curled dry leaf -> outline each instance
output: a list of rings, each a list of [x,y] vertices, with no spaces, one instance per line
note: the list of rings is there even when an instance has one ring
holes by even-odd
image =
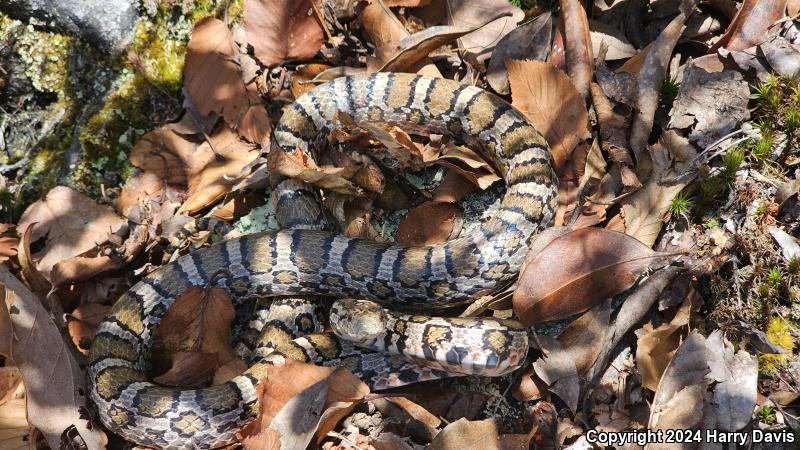
[[[500,40],[494,50],[487,68],[487,80],[490,86],[498,93],[502,95],[508,95],[510,90],[505,62],[511,59],[519,60],[528,59],[545,61],[548,56],[553,29],[552,15],[549,11],[541,14],[533,20],[514,29]]]
[[[15,313],[10,315],[11,330],[15,330],[13,345],[10,357],[20,370],[26,390],[28,419],[31,425],[42,432],[51,448],[60,448],[62,433],[72,425],[89,448],[103,448],[108,441],[104,433],[91,425],[79,412],[88,405],[81,393],[86,391],[85,376],[67,348],[57,327],[37,296],[31,292],[4,267],[0,267],[0,280],[8,294],[14,296]]]
[[[468,56],[483,60],[488,59],[496,44],[507,34],[513,30],[524,17],[524,11],[506,1],[498,0],[445,0],[447,24],[467,28],[473,28],[485,22],[486,17],[490,17],[509,12],[510,16],[499,19],[473,33],[468,34],[460,38],[460,48],[464,50]]]
[[[261,449],[264,440],[279,439],[281,443],[281,448],[305,448],[316,435],[317,443],[369,393],[369,388],[351,373],[343,369],[317,366],[286,359],[285,364],[268,367],[257,389],[259,401],[259,416],[242,430],[243,443],[246,449]]]
[[[269,172],[300,180],[321,188],[348,195],[354,195],[359,193],[360,189],[347,179],[354,174],[354,170],[346,168],[341,169],[328,167],[321,167],[304,151],[297,149],[291,152],[281,151],[270,151],[267,157],[267,164]]]
[[[679,7],[679,14],[671,21],[654,42],[640,52],[644,57],[641,68],[638,72],[636,97],[637,107],[634,114],[630,132],[630,146],[637,161],[646,149],[648,138],[652,129],[661,89],[673,50],[685,28],[685,24],[698,0],[681,0]]]
[[[8,258],[16,255],[19,242],[19,238],[16,234],[15,229],[15,225],[11,224],[0,224],[0,263],[7,261]]]
[[[227,27],[223,21],[213,18],[206,18],[195,24],[187,49],[184,70],[184,87],[201,114],[207,117],[213,112],[219,114],[230,126],[235,126],[244,112],[249,107],[247,94],[237,61],[237,53],[236,45]]]
[[[32,258],[30,250],[31,244],[31,237],[36,223],[31,223],[24,230],[20,240],[18,251],[18,258],[21,268],[21,274],[23,278],[36,293],[42,296],[46,296],[51,289],[52,285],[37,267]]]
[[[157,371],[162,372],[167,368],[170,370],[164,377],[174,385],[196,385],[208,380],[217,367],[237,357],[230,344],[230,325],[235,315],[230,295],[223,288],[209,288],[202,286],[192,286],[179,295],[156,328],[153,335],[153,363]],[[189,362],[198,364],[188,367]],[[201,375],[205,377],[200,383]]]
[[[405,246],[431,245],[444,242],[459,234],[463,222],[460,209],[453,203],[427,202],[410,211],[408,215],[400,222],[396,237],[398,243]]]
[[[521,110],[525,115],[542,134],[550,145],[557,171],[561,170],[578,142],[589,137],[588,115],[581,96],[566,74],[546,63],[528,60],[524,61],[508,60],[506,64],[512,93],[513,105]]]
[[[135,178],[150,176],[152,180],[165,180],[167,185],[180,187],[185,190],[186,201],[179,207],[178,213],[191,214],[208,207],[229,192],[243,168],[259,155],[254,146],[241,141],[233,131],[225,127],[208,140],[199,146],[182,138],[166,127],[148,133],[138,141],[129,158],[133,165],[144,171]],[[163,183],[159,183],[139,194],[139,198],[158,197],[165,187]],[[139,183],[129,184],[122,192],[125,199],[138,198],[136,193],[125,194],[126,190],[140,188]],[[130,204],[118,205],[122,210]]]
[[[646,324],[643,329],[643,334],[638,337],[636,351],[636,365],[642,375],[642,387],[655,391],[666,368],[680,344],[688,332],[688,326],[690,314],[690,302],[685,301],[670,323],[665,323],[654,329],[651,324]]]
[[[787,0],[745,0],[723,36],[709,49],[709,53],[713,53],[722,48],[733,51],[737,50],[741,51],[758,44],[765,38],[767,30],[777,21],[785,16]]]
[[[608,49],[603,60],[611,61],[629,58],[635,54],[636,50],[625,37],[624,34],[615,28],[597,20],[588,19],[588,24],[590,32],[592,47],[592,55],[599,55],[602,45],[607,45]]]
[[[559,0],[562,13],[562,19],[558,25],[564,29],[565,55],[569,77],[583,100],[588,103],[590,96],[590,89],[593,72],[592,44],[586,12],[580,0]]]
[[[115,231],[124,224],[124,220],[116,214],[111,207],[99,204],[93,200],[65,186],[57,186],[48,192],[45,198],[29,206],[23,214],[17,226],[20,231],[35,223],[31,236],[32,242],[46,237],[44,248],[32,256],[38,260],[37,268],[45,274],[49,274],[54,265],[58,262],[86,252],[107,239],[107,235]]]
[[[323,31],[314,13],[309,14],[312,8],[311,1],[319,4],[318,0],[300,0],[295,1],[275,0],[247,0],[244,6],[244,26],[247,33],[248,43],[253,46],[255,55],[264,65],[269,67],[279,65],[287,59],[307,59],[313,57],[319,52],[324,38]]]
[[[427,28],[404,38],[398,43],[396,53],[378,70],[388,72],[414,72],[427,58],[429,54],[438,48],[449,44],[462,37],[478,30],[501,18],[511,16],[510,12],[502,12],[472,27],[448,26],[439,26]]]
[[[655,252],[635,239],[623,234],[597,228],[584,228],[566,234],[555,239],[528,263],[520,276],[513,298],[514,311],[525,325],[532,325],[551,320],[562,319],[586,310],[604,299],[624,291],[631,287],[644,270],[662,266],[666,263],[666,255]]]
[[[435,162],[451,169],[481,189],[486,189],[493,184],[501,179],[495,171],[483,157],[482,155],[467,147],[459,146],[448,146],[443,150],[438,158],[430,160],[430,162]]]

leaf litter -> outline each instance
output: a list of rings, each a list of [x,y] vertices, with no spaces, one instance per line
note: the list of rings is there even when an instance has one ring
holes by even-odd
[[[533,243],[519,280],[466,313],[518,318],[536,334],[536,344],[518,374],[497,380],[456,379],[399,389],[386,398],[373,394],[347,371],[290,362],[270,368],[270,382],[260,383],[261,415],[239,435],[244,448],[406,449],[411,448],[582,448],[588,430],[627,431],[645,428],[744,431],[797,424],[798,404],[783,397],[797,391],[798,295],[800,208],[797,198],[798,88],[794,80],[800,35],[796,1],[628,2],[609,1],[509,2],[502,0],[390,0],[366,2],[245,0],[240,16],[205,17],[194,22],[183,66],[184,108],[181,119],[143,134],[127,155],[135,170],[124,186],[116,187],[100,202],[60,185],[0,229],[0,255],[8,298],[0,319],[2,363],[1,441],[20,448],[39,431],[51,447],[59,446],[61,433],[72,425],[89,448],[103,448],[107,437],[85,421],[80,368],[98,323],[125,288],[179,254],[239,232],[208,227],[208,215],[228,224],[244,217],[269,216],[268,187],[276,174],[314,184],[345,234],[410,245],[441,243],[459,236],[492,213],[502,174],[479,151],[456,139],[339,117],[340,126],[327,140],[329,151],[315,161],[295,153],[268,152],[270,136],[283,107],[318,83],[347,74],[401,71],[458,80],[495,92],[522,111],[546,137],[560,176],[558,226]],[[225,290],[195,285],[182,293],[157,330],[157,383],[186,387],[225,382],[246,368],[230,343],[235,311]],[[28,336],[19,329],[31,316],[37,319]],[[52,406],[61,412],[55,420],[41,408]],[[58,374],[43,383],[38,369]]]

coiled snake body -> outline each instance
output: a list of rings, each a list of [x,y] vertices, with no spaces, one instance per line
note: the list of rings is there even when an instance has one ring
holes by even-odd
[[[91,399],[103,423],[110,429],[141,445],[169,448],[214,447],[233,441],[235,432],[257,412],[256,385],[269,365],[283,362],[285,356],[311,361],[339,358],[345,360],[350,347],[326,335],[313,334],[294,340],[292,349],[299,350],[299,356],[264,347],[255,349],[252,365],[243,374],[226,383],[201,389],[183,390],[162,387],[146,380],[153,330],[177,296],[193,285],[206,285],[220,268],[226,268],[230,275],[215,281],[237,300],[253,297],[311,295],[372,299],[385,304],[437,308],[463,304],[512,280],[517,275],[532,236],[551,224],[555,209],[557,184],[546,141],[522,115],[503,100],[480,89],[453,81],[412,75],[380,73],[368,76],[340,78],[319,86],[287,107],[274,133],[273,151],[310,151],[333,127],[334,116],[339,110],[362,122],[378,122],[453,136],[482,151],[505,178],[507,187],[499,212],[469,234],[440,245],[405,248],[311,230],[265,232],[232,239],[187,255],[142,279],[117,301],[108,317],[99,326],[91,351],[88,372]],[[482,364],[494,367],[507,363],[511,354],[504,349]],[[387,330],[386,342],[405,332],[401,329]],[[449,357],[463,358],[465,349],[456,347]],[[429,354],[446,339],[427,343]],[[437,324],[446,334],[447,318]]]

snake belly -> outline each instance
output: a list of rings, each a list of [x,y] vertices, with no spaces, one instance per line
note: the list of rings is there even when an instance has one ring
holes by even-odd
[[[229,290],[235,301],[258,296],[318,295],[372,299],[388,305],[440,308],[466,303],[507,283],[518,274],[531,238],[553,221],[557,195],[557,181],[546,141],[520,112],[501,99],[478,88],[454,81],[414,75],[378,73],[374,75],[338,78],[311,90],[286,108],[274,132],[271,151],[304,152],[311,158],[311,151],[333,129],[336,112],[344,112],[359,122],[377,122],[449,135],[483,152],[503,177],[507,186],[499,211],[468,234],[442,244],[407,248],[312,230],[264,232],[228,240],[182,257],[145,277],[121,297],[98,328],[90,354],[88,374],[91,401],[105,427],[140,445],[167,448],[213,448],[235,441],[235,432],[257,413],[256,385],[270,365],[281,363],[282,355],[274,352],[253,363],[245,372],[226,383],[205,388],[183,390],[159,386],[146,380],[154,328],[178,296],[192,285],[206,285],[221,268],[227,269],[227,277],[214,277],[214,284]],[[330,343],[306,339],[307,360],[330,353]]]

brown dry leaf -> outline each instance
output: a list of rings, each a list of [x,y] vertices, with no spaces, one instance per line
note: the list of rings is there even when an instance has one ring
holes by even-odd
[[[148,206],[153,217],[160,216],[167,212],[173,213],[183,200],[185,188],[180,185],[170,184],[155,173],[146,171],[133,176],[127,181],[115,203],[116,210],[125,217],[129,217],[133,211],[138,210],[143,205]]]
[[[258,156],[257,148],[238,139],[238,135],[226,127],[210,137],[213,147],[207,141],[199,146],[182,138],[171,130],[163,128],[148,133],[138,141],[129,158],[133,165],[143,170],[139,176],[146,176],[150,173],[152,178],[164,180],[168,185],[185,189],[186,200],[177,212],[191,214],[207,207],[217,201],[230,191],[241,172],[242,168]],[[161,193],[144,192],[145,197],[156,198]],[[126,196],[129,200],[138,194],[133,193]],[[134,184],[129,189],[135,189],[138,185]],[[162,184],[155,189],[164,189]],[[122,208],[127,205],[117,205]]]
[[[230,295],[222,288],[208,288],[201,286],[192,286],[179,295],[156,328],[153,337],[153,363],[157,371],[163,372],[165,368],[182,368],[185,378],[168,378],[176,385],[182,385],[181,381],[196,385],[196,380],[199,376],[195,371],[205,374],[207,380],[219,366],[237,357],[230,343],[230,324],[235,315]],[[187,352],[216,356],[216,361],[212,361],[211,356],[186,355]],[[199,363],[188,370],[185,365],[191,362]]]
[[[666,368],[678,347],[688,332],[688,327],[690,307],[690,303],[687,299],[670,323],[665,323],[654,329],[649,323],[643,327],[644,334],[638,338],[636,352],[636,364],[639,371],[642,375],[642,387],[655,391]]]
[[[501,179],[485,159],[477,152],[467,147],[459,146],[447,146],[436,159],[431,159],[430,162],[435,162],[449,168],[471,182],[482,190],[486,189],[493,184]]]
[[[787,0],[745,0],[723,36],[709,49],[709,53],[714,53],[721,47],[733,51],[741,51],[758,44],[766,37],[766,31],[779,20],[785,16]]]
[[[0,405],[0,448],[7,450],[29,450],[34,449],[32,436],[33,428],[29,426],[26,416],[26,398],[16,398]]]
[[[213,112],[218,113],[230,126],[235,126],[248,106],[248,98],[237,60],[237,53],[236,45],[224,21],[209,17],[195,24],[187,49],[184,70],[184,87],[201,114],[207,117]]]
[[[756,403],[758,383],[758,362],[756,356],[751,354],[744,350],[735,351],[732,343],[725,339],[720,330],[716,330],[708,336],[706,343],[706,353],[709,357],[710,377],[718,383],[714,387],[713,399],[708,416],[713,419],[713,427],[722,429],[726,431],[736,431],[744,428],[750,421]],[[704,422],[711,422],[708,417]]]
[[[193,351],[178,351],[171,354],[171,366],[168,371],[154,378],[154,381],[160,384],[168,386],[185,387],[199,387],[204,385],[215,373],[221,365],[220,360],[218,355],[214,353],[208,353]]]
[[[232,198],[224,203],[219,207],[214,210],[210,215],[214,218],[229,222],[232,222],[245,215],[253,209],[266,204],[266,199],[262,193],[252,192],[247,192],[243,193],[238,191],[232,194]]]
[[[312,63],[298,66],[291,79],[291,86],[290,88],[293,96],[297,98],[310,91],[315,87],[315,84],[310,82],[311,80],[324,71],[331,68],[331,66],[326,64]]]
[[[641,156],[639,161],[646,157],[653,162],[653,170],[648,180],[642,188],[620,201],[622,207],[619,215],[612,217],[607,225],[608,229],[622,232],[636,238],[646,245],[651,246],[655,243],[663,225],[663,220],[668,212],[671,201],[689,183],[694,179],[694,175],[686,177],[677,182],[674,177],[685,172],[685,163],[692,160],[696,152],[686,139],[667,132],[662,136],[667,144],[671,147],[671,151],[659,144],[650,147],[650,153]],[[671,159],[675,155],[675,164]]]
[[[500,435],[494,420],[471,421],[461,418],[445,427],[434,439],[426,450],[498,450],[527,449],[531,438],[523,435],[523,439],[516,439],[510,438],[506,435]]]
[[[0,263],[7,261],[9,257],[17,255],[17,250],[19,242],[19,238],[16,234],[15,229],[16,225],[12,224],[0,224]]]
[[[33,260],[30,252],[31,240],[33,229],[36,223],[31,223],[23,232],[18,249],[18,258],[21,268],[21,274],[23,278],[36,293],[45,297],[52,287],[51,284],[36,266]]]
[[[513,30],[524,17],[524,11],[504,0],[445,0],[447,24],[467,28],[475,27],[485,22],[486,17],[495,17],[503,13],[510,13],[510,16],[497,20],[475,32],[460,38],[460,48],[465,50],[468,58],[473,57],[481,61],[489,58],[494,47],[504,36]]]
[[[388,153],[397,161],[401,168],[418,167],[424,162],[433,158],[433,156],[428,154],[424,151],[412,140],[411,136],[399,127],[385,124],[375,124],[367,122],[352,122],[352,126],[360,128],[366,131],[370,136],[378,141],[385,146]]]
[[[578,142],[589,137],[588,115],[581,96],[566,74],[547,63],[527,60],[523,61],[510,60],[506,62],[512,94],[513,105],[521,110],[533,124],[544,136],[550,145],[557,171],[563,170],[564,165]]]
[[[456,203],[467,194],[474,190],[475,184],[457,172],[452,170],[447,172],[442,182],[433,190],[431,200],[435,202],[439,202]]]
[[[375,47],[375,57],[367,57],[367,71],[376,71],[397,53],[400,42],[411,35],[410,33],[385,3],[376,1],[368,4],[363,10],[360,17],[365,31]],[[441,77],[442,75],[430,59],[425,56],[417,62],[414,67],[408,70],[433,77]]]
[[[688,137],[701,148],[705,148],[734,130],[739,128],[744,121],[749,118],[748,104],[750,97],[750,86],[738,70],[726,70],[710,72],[696,65],[694,61],[683,66],[683,76],[677,96],[674,101],[670,114],[669,128],[686,129],[691,130]]]
[[[95,257],[78,256],[61,261],[54,266],[51,273],[51,281],[54,286],[62,286],[71,283],[85,281],[94,277],[100,274],[118,270],[125,265],[125,261],[115,255],[111,256],[100,255]]]
[[[240,135],[250,142],[263,148],[268,147],[271,133],[272,126],[266,106],[262,101],[254,83],[250,83],[247,87],[248,106],[236,125],[236,128]]]
[[[572,322],[559,334],[558,339],[563,350],[574,363],[578,374],[583,377],[593,364],[601,351],[608,331],[610,317],[612,310],[609,302],[603,302],[588,311]]]
[[[584,228],[566,234],[555,239],[528,263],[521,275],[513,297],[514,310],[524,324],[531,325],[550,320],[562,319],[590,308],[604,299],[630,288],[644,270],[665,265],[666,255],[657,253],[637,240],[625,235],[598,228]]]
[[[581,1],[577,0],[559,0],[562,13],[562,19],[559,24],[564,30],[565,52],[567,67],[567,72],[577,91],[585,102],[590,101],[590,89],[593,72],[592,42],[590,37],[589,26],[587,16]]]
[[[369,388],[351,373],[345,370],[286,360],[285,364],[268,367],[261,383],[256,390],[260,401],[258,418],[242,430],[245,448],[261,448],[254,445],[262,440],[264,431],[270,429],[277,431],[279,435],[270,434],[275,438],[279,436],[282,444],[281,448],[305,448],[316,435],[317,443],[346,415],[369,393]],[[299,446],[289,446],[290,442]]]
[[[607,53],[603,59],[607,61],[611,61],[629,58],[636,54],[636,50],[628,41],[623,33],[611,26],[597,20],[589,19],[588,21],[592,44],[592,55],[599,55],[602,45],[608,45]]]
[[[788,0],[787,5],[787,15],[792,18],[796,18],[800,12],[800,0]]]
[[[110,306],[97,303],[88,303],[81,305],[72,312],[66,316],[68,331],[76,347],[83,353],[87,355],[97,327],[110,310]]]
[[[558,340],[550,336],[539,336],[537,340],[544,355],[532,364],[533,370],[549,392],[559,397],[571,411],[575,412],[578,404],[580,391],[580,379],[577,369],[576,362],[573,358],[571,352],[565,351]]]
[[[660,381],[653,400],[649,424],[649,428],[662,429],[673,427],[685,429],[690,429],[698,425],[703,418],[704,412],[704,398],[709,381],[707,377],[710,371],[708,364],[708,357],[705,346],[705,338],[696,331],[690,334],[677,350]],[[655,448],[672,448],[663,446]]]
[[[679,7],[679,13],[664,29],[659,36],[649,47],[637,75],[636,108],[634,112],[629,141],[637,163],[646,149],[649,136],[651,132],[662,85],[664,81],[673,50],[685,28],[685,24],[692,13],[697,0],[681,0]]]
[[[545,61],[549,53],[553,30],[553,21],[551,12],[546,11],[531,21],[514,29],[499,41],[493,52],[487,68],[487,82],[496,92],[502,95],[508,95],[510,90],[505,62],[511,59],[529,59]]]
[[[628,189],[641,188],[641,183],[632,169],[634,165],[627,142],[626,133],[629,123],[629,118],[615,112],[613,106],[599,85],[592,83],[592,98],[597,114],[602,144],[602,149],[609,155],[611,162],[617,166],[623,186]]]
[[[355,170],[341,169],[326,167],[319,167],[306,151],[299,149],[291,152],[279,151],[270,151],[267,157],[267,164],[269,172],[300,180],[321,188],[348,195],[354,195],[359,193],[360,189],[347,179],[355,175]]]
[[[22,380],[21,374],[18,368],[14,366],[8,366],[4,367],[0,367],[0,405],[4,404],[13,398],[21,384]]]
[[[49,191],[44,200],[37,201],[26,209],[18,224],[18,230],[24,230],[30,225],[36,222],[31,236],[32,242],[46,237],[44,248],[32,256],[38,259],[37,268],[45,274],[49,274],[53,266],[60,261],[79,255],[95,247],[98,243],[106,241],[108,234],[115,231],[124,224],[124,220],[116,214],[111,207],[99,204],[93,200],[65,186],[58,186]]]
[[[400,222],[396,235],[397,242],[404,246],[413,246],[430,245],[444,242],[456,235],[460,232],[463,222],[459,207],[451,203],[433,202],[426,202],[410,211]]]
[[[244,26],[247,33],[248,43],[253,46],[256,56],[263,65],[270,67],[278,65],[289,59],[308,59],[313,57],[319,52],[324,38],[323,31],[314,13],[308,14],[312,9],[311,0],[288,1],[282,0],[247,0],[244,6]],[[318,5],[319,1],[313,0]]]
[[[194,214],[217,202],[231,190],[243,168],[258,156],[258,150],[251,145],[241,141],[233,131],[227,128],[210,137],[216,149],[216,154],[208,142],[204,142],[186,162],[188,179],[189,179],[186,202],[178,209],[177,213]]]
[[[80,393],[86,391],[85,376],[67,348],[58,329],[42,305],[42,301],[31,292],[4,267],[0,267],[0,282],[4,285],[8,295],[14,296],[14,313],[10,314],[11,326],[14,332],[10,356],[20,370],[26,390],[27,402],[27,416],[31,425],[42,432],[51,448],[60,448],[62,432],[72,425],[89,448],[104,448],[108,438],[96,427],[92,427],[87,420],[81,417],[81,410],[86,408],[85,398]]]
[[[90,326],[82,321],[78,320],[71,316],[67,315],[65,319],[66,319],[67,330],[76,348],[85,355],[88,355],[91,345],[94,333]]]
[[[379,2],[375,1],[369,3],[363,10],[360,16],[365,32],[375,47],[375,58],[377,58],[377,68],[382,65],[395,54],[398,42],[410,35],[410,34],[393,12]]]
[[[397,44],[397,50],[378,71],[387,72],[416,72],[418,67],[426,62],[429,54],[438,48],[445,46],[464,36],[474,32],[502,17],[508,17],[512,13],[504,12],[494,16],[473,27],[468,28],[457,26],[438,26],[427,28],[404,38]]]

